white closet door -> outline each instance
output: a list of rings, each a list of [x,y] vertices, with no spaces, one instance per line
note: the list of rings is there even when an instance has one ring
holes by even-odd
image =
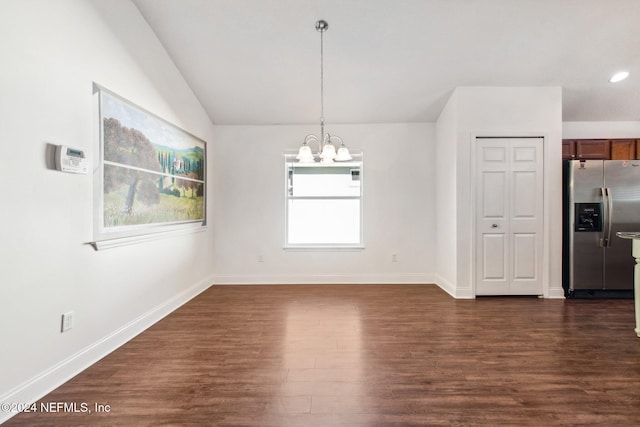
[[[476,264],[476,295],[542,295],[543,207],[543,138],[476,138],[477,177]]]

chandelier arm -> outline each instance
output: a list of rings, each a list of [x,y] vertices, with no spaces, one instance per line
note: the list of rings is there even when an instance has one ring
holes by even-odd
[[[344,145],[344,143],[341,137],[333,135],[329,135],[329,139],[328,137],[329,142],[333,142],[331,141],[335,139],[335,140],[339,141],[340,145]]]
[[[304,144],[309,145],[310,142],[314,142],[318,144],[318,153],[320,153],[322,148],[322,144],[320,140],[316,135],[312,134],[308,134],[304,139]]]

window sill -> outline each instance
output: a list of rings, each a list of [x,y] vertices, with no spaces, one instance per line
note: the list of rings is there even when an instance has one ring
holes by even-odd
[[[207,227],[205,226],[201,226],[199,227],[195,227],[161,232],[157,232],[141,235],[115,238],[90,242],[89,243],[96,251],[109,249],[117,247],[130,245],[177,236],[202,232],[206,231]]]
[[[366,248],[362,245],[299,245],[286,245],[282,248],[286,251],[350,251],[361,251]]]

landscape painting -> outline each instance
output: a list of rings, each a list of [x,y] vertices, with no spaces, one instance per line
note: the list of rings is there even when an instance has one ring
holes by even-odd
[[[101,148],[102,152],[101,162],[103,182],[102,189],[102,230],[106,232],[182,223],[205,223],[205,184],[206,146],[205,142],[140,108],[120,97],[101,88],[100,93]]]

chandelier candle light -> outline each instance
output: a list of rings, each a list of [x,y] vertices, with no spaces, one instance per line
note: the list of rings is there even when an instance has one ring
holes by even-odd
[[[322,19],[316,22],[316,29],[320,34],[320,93],[321,106],[320,127],[321,129],[320,138],[312,134],[307,135],[296,157],[300,163],[312,163],[316,161],[309,144],[311,142],[316,142],[318,145],[318,157],[322,163],[333,163],[334,161],[350,161],[352,157],[341,138],[324,132],[324,100],[323,91],[324,93],[323,72],[323,34],[328,28],[328,23]],[[333,145],[333,141],[341,143],[338,149]]]

